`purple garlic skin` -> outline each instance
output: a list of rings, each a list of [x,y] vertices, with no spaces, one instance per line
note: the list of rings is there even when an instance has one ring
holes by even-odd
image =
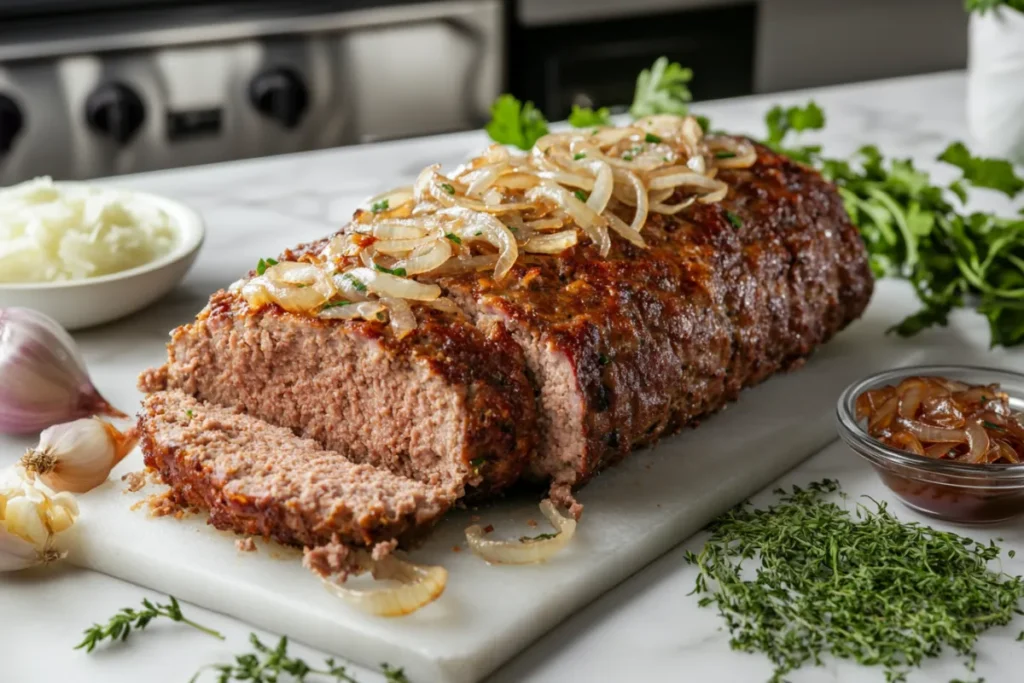
[[[36,432],[56,424],[94,415],[127,418],[98,393],[89,376],[83,359],[72,337],[55,321],[42,313],[29,309],[12,307],[0,310],[0,433],[21,434]]]

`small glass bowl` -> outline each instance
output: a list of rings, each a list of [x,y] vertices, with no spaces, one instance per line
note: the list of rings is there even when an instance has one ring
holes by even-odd
[[[975,465],[934,459],[894,449],[873,438],[856,418],[855,401],[862,392],[896,384],[910,376],[939,376],[975,385],[998,384],[1009,397],[1010,408],[1015,411],[1024,411],[1024,374],[998,369],[966,366],[937,365],[902,368],[874,374],[849,386],[840,396],[837,407],[837,424],[840,437],[856,452],[870,462],[882,480],[904,504],[919,512],[944,520],[964,524],[987,524],[1006,520],[1024,512],[1024,464],[995,464]]]

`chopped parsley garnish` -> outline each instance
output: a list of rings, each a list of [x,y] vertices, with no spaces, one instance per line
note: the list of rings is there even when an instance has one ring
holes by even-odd
[[[345,278],[352,282],[353,286],[360,292],[364,292],[368,290],[365,284],[357,278],[348,273],[343,276]]]
[[[604,366],[610,364],[610,357],[604,354],[600,354],[598,360],[600,365]]]
[[[706,134],[710,132],[711,122],[709,118],[705,116],[698,115],[695,117],[703,132]]]
[[[445,233],[445,237],[452,242],[458,245],[462,245],[462,239],[458,236],[453,233]],[[479,234],[481,233],[476,233]]]
[[[987,428],[996,431],[1002,432],[1007,431],[1003,427],[988,421],[982,421],[982,424]]]
[[[406,269],[401,267],[392,269],[382,266],[378,264],[374,264],[374,268],[379,271],[400,277],[405,277],[407,273]]]
[[[378,321],[382,321],[382,323],[385,319],[385,315],[382,311],[378,311],[375,316]]]
[[[276,260],[272,258],[265,259],[261,258],[258,263],[256,269],[257,274],[260,276],[264,275],[268,267],[270,267],[279,264]]]
[[[378,213],[389,209],[389,199],[384,199],[377,202],[375,202],[371,205],[371,209],[372,213]]]
[[[186,416],[190,421],[194,416],[194,412],[190,409],[189,409],[185,411]]]
[[[574,154],[573,159],[577,161],[585,158],[587,154],[581,152],[579,153]]]
[[[482,231],[476,231],[478,232],[474,233],[474,236],[480,236],[482,235]]]
[[[738,155],[734,152],[726,150],[722,150],[716,152],[714,156],[718,159],[725,159],[734,158]]]
[[[586,202],[589,196],[583,190],[577,189],[573,193],[578,200],[582,202]]]
[[[519,541],[524,543],[529,542],[545,540],[554,538],[558,535],[554,533],[542,533],[533,537],[525,536],[520,537]]]
[[[573,105],[572,110],[568,118],[568,122],[575,128],[585,128],[593,126],[607,126],[611,125],[609,109],[603,107],[596,110],[589,108],[581,107]]]
[[[451,184],[447,183],[442,183],[440,186],[443,191],[450,195],[455,195],[455,188]]]
[[[496,142],[513,146],[523,150],[530,150],[537,140],[548,133],[547,122],[542,113],[529,101],[522,103],[512,95],[504,94],[497,98],[491,107],[491,120],[486,126],[487,134]]]
[[[481,466],[486,463],[487,459],[486,457],[477,457],[479,458],[472,459],[470,463],[475,469]]]
[[[744,224],[741,218],[734,213],[730,211],[725,211],[725,215],[730,224],[735,228],[738,229],[742,228]]]
[[[343,299],[338,301],[332,302],[325,304],[321,307],[321,311],[350,304],[351,302]]]
[[[645,136],[645,142],[650,143],[654,143],[654,144],[662,142],[662,138],[658,136],[648,132]]]
[[[632,161],[634,158],[633,154],[629,153],[627,153],[622,155],[622,159],[626,161]]]

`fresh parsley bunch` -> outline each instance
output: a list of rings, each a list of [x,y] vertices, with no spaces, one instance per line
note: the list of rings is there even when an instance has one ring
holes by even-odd
[[[692,71],[662,56],[648,69],[643,70],[638,77],[634,99],[629,111],[635,118],[660,113],[684,115],[688,112],[688,103],[693,99],[688,87],[693,76]],[[495,101],[491,109],[491,120],[486,126],[486,130],[493,141],[526,150],[531,149],[537,140],[548,133],[548,124],[542,113],[529,101],[523,103],[510,94],[503,94]],[[567,121],[574,127],[585,128],[611,125],[609,109],[604,107],[595,110],[574,105]]]
[[[820,129],[826,124],[823,112],[812,102],[805,107],[775,108],[767,116],[768,136],[766,144],[801,161],[812,164],[837,185],[853,222],[860,228],[875,275],[905,278],[913,285],[923,308],[892,329],[907,337],[934,325],[945,325],[952,309],[972,305],[989,320],[991,345],[1011,346],[1024,343],[1024,219],[1001,217],[984,212],[965,213],[969,187],[992,189],[1015,199],[1024,189],[1024,183],[1008,161],[973,156],[962,142],[950,145],[937,159],[961,169],[962,177],[948,186],[937,185],[909,159],[886,159],[876,146],[863,146],[850,161],[824,158],[818,146],[788,147],[784,144],[792,132]]]
[[[984,15],[987,11],[996,9],[1000,7],[1006,7],[1024,12],[1024,0],[965,0],[965,9],[969,12],[977,12]]]

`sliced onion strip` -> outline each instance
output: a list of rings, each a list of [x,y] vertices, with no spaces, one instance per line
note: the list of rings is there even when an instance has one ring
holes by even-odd
[[[380,560],[371,560],[366,550],[360,550],[360,563],[368,567],[374,579],[396,581],[403,585],[395,587],[370,589],[353,589],[328,578],[323,579],[325,588],[347,603],[368,614],[385,617],[405,616],[414,612],[436,600],[444,592],[448,578],[447,570],[439,566],[428,566],[409,563],[390,555]]]
[[[541,562],[551,558],[568,544],[574,535],[577,525],[576,520],[561,514],[550,500],[546,499],[540,505],[541,511],[558,533],[552,537],[536,540],[530,539],[510,540],[493,540],[485,538],[484,530],[478,525],[473,525],[466,529],[467,542],[473,552],[489,563],[498,564],[529,564]]]

